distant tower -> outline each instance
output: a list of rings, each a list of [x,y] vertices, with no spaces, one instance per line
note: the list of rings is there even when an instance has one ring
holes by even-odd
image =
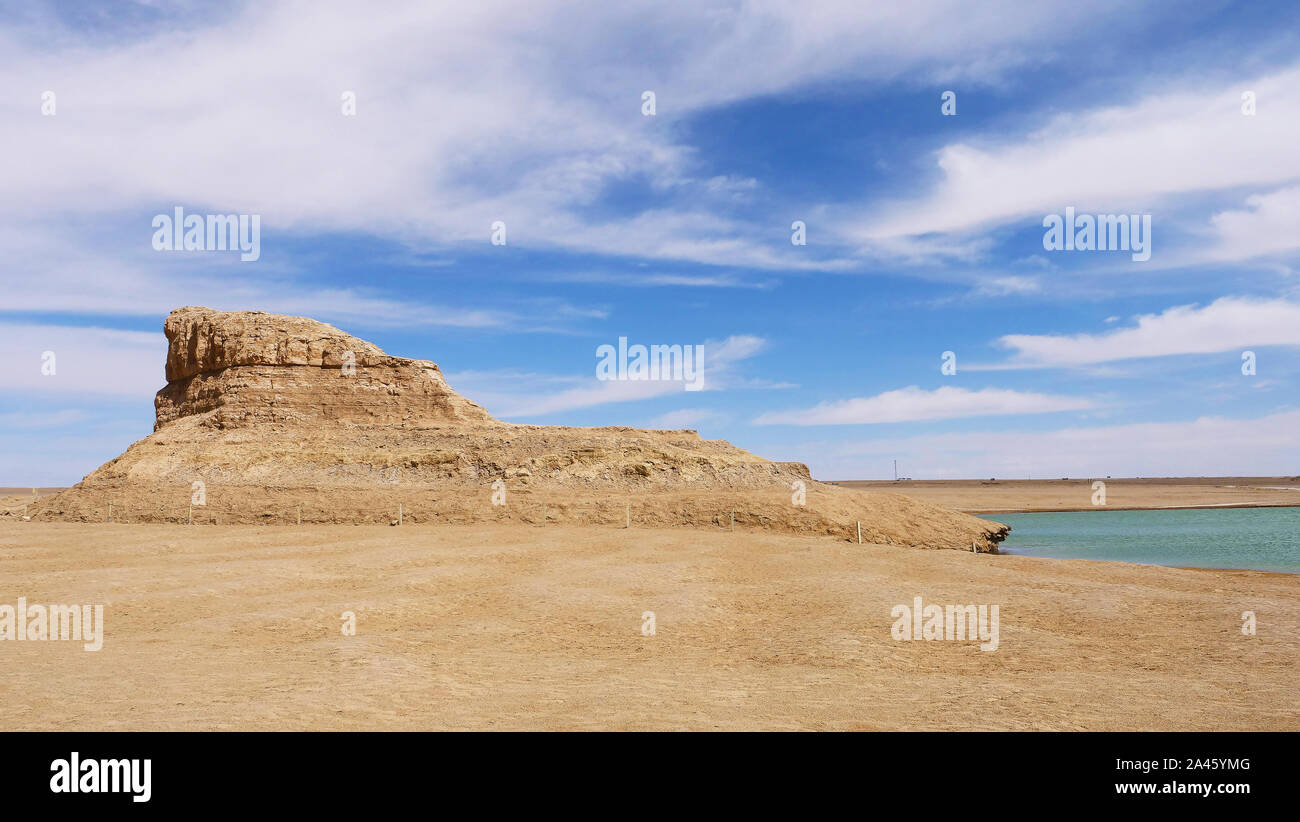
[[[897,459],[893,460],[894,474],[894,481],[898,481],[897,463]]]

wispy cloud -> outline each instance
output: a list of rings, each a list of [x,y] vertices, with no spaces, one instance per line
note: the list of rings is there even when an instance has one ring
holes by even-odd
[[[796,8],[769,2],[691,4],[575,6],[505,0],[468,5],[386,4],[383,14],[361,15],[347,2],[282,0],[243,7],[177,35],[168,26],[138,29],[138,38],[100,40],[68,30],[6,37],[0,87],[17,90],[3,103],[5,156],[25,158],[0,179],[0,201],[26,215],[113,214],[173,203],[262,215],[268,232],[360,231],[397,240],[417,249],[486,244],[491,222],[506,221],[511,244],[723,265],[815,269],[838,265],[763,239],[755,218],[717,205],[748,202],[764,181],[703,169],[669,125],[706,109],[840,77],[888,80],[903,74],[983,83],[1099,26],[1102,9],[1128,6],[1109,0],[1088,7],[1057,1],[1028,8],[1000,0],[972,9],[953,0],[914,1],[906,10],[829,2]],[[673,205],[589,218],[608,185],[647,178]],[[60,96],[58,117],[39,117],[39,95],[48,88]],[[649,87],[659,95],[656,117],[641,116],[641,92]],[[345,90],[357,93],[357,117],[340,116],[340,95]]]
[[[524,380],[517,374],[448,374],[448,381],[494,414],[507,419],[530,418],[583,408],[683,394],[686,381],[660,380],[600,380],[595,377],[596,357],[593,353],[591,377],[528,375]],[[720,390],[744,384],[744,379],[736,373],[736,365],[760,353],[766,346],[765,339],[752,335],[735,335],[718,342],[703,342],[704,390]],[[556,390],[547,390],[546,384],[569,386]]]
[[[596,284],[604,284],[631,287],[652,287],[667,286],[701,288],[735,288],[768,289],[776,283],[771,276],[756,279],[733,273],[687,273],[591,271],[587,272],[563,272],[545,277],[551,281]]]
[[[1207,260],[1230,261],[1250,259],[1300,249],[1300,186],[1290,186],[1264,194],[1252,195],[1245,200],[1245,209],[1228,209],[1215,214],[1211,220],[1216,244],[1205,253]]]
[[[870,424],[1000,415],[1035,414],[1088,409],[1094,407],[1094,402],[1085,398],[990,388],[973,391],[957,387],[942,387],[931,391],[912,386],[890,391],[870,397],[849,399],[825,403],[806,409],[762,414],[754,420],[754,424],[819,425]]]
[[[64,426],[85,421],[89,416],[86,412],[80,409],[60,409],[47,412],[17,412],[0,414],[0,429],[13,430],[29,430]]]
[[[165,385],[164,368],[168,343],[162,334],[76,326],[0,323],[0,388],[35,395],[82,397],[89,394],[138,396],[146,399]]]
[[[819,479],[881,479],[890,477],[892,460],[899,459],[900,469],[915,479],[1059,477],[1092,478],[1146,476],[1293,476],[1300,461],[1300,411],[1283,411],[1259,417],[1238,419],[1210,416],[1184,421],[1149,422],[1043,431],[997,430],[963,433],[929,433],[918,436],[839,442],[811,442],[772,449],[768,452],[805,460]]]
[[[1033,277],[1008,275],[988,278],[977,283],[973,293],[979,296],[1007,296],[1037,294],[1042,290],[1040,281]]]
[[[1051,335],[1010,334],[997,339],[997,345],[1015,352],[1005,364],[971,364],[963,366],[966,370],[1017,368],[1077,367],[1130,359],[1237,351],[1254,346],[1283,345],[1300,345],[1300,303],[1281,299],[1254,299],[1225,296],[1202,308],[1193,305],[1172,307],[1160,313],[1138,316],[1135,325],[1095,334]]]
[[[696,428],[703,424],[708,423],[720,422],[726,419],[726,415],[709,409],[689,408],[672,411],[649,420],[648,427],[667,429]]]
[[[399,295],[362,272],[333,284],[318,280],[308,264],[239,263],[236,258],[218,259],[197,253],[189,260],[161,259],[157,251],[141,250],[114,233],[83,243],[69,243],[25,220],[0,228],[0,243],[15,255],[7,267],[5,298],[0,311],[57,316],[63,314],[103,317],[160,317],[183,305],[202,305],[220,310],[259,310],[369,327],[488,329],[508,331],[564,331],[587,319],[601,319],[609,314],[605,308],[580,304],[550,296],[507,297],[477,292],[468,301],[462,292],[436,291],[432,300],[422,291]]]
[[[1300,178],[1300,151],[1300,66],[1293,65],[1262,76],[1245,77],[1232,85],[1202,88],[1203,81],[1194,77],[1136,102],[1059,115],[1038,130],[1012,140],[993,138],[979,143],[951,143],[938,152],[936,160],[942,177],[929,193],[915,201],[884,203],[848,232],[872,248],[890,249],[903,242],[960,243],[960,236],[1009,222],[1059,212],[1067,206],[1106,213],[1150,211],[1168,195],[1261,186],[1274,187]],[[1270,223],[1271,205],[1285,210],[1290,194],[1273,203],[1263,198],[1256,204],[1267,212],[1254,217],[1255,222]],[[1242,115],[1242,91],[1253,90],[1260,102],[1255,116]],[[1229,245],[1237,255],[1266,252],[1273,243],[1252,247],[1248,241]],[[1225,219],[1222,228],[1237,227],[1233,217]]]

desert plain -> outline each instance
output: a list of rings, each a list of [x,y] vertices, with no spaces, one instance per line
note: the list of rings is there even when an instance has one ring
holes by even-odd
[[[103,649],[86,652],[78,642],[2,642],[5,676],[0,679],[2,730],[1011,730],[1300,730],[1300,575],[1190,569],[909,548],[749,530],[502,524],[373,526],[208,526],[26,522],[0,519],[0,591],[35,602],[105,604]],[[891,610],[920,596],[928,603],[999,604],[998,649],[981,652],[978,642],[893,640]],[[1241,614],[1256,613],[1258,634],[1243,636]],[[355,636],[342,633],[344,611],[356,615]]]

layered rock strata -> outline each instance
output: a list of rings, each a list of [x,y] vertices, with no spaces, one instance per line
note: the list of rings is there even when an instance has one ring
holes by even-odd
[[[609,526],[673,526],[754,528],[834,536],[856,542],[859,522],[864,543],[993,552],[1008,527],[894,494],[850,490],[813,481],[804,464],[771,462],[720,440],[702,440],[696,431],[544,426],[504,423],[452,389],[431,361],[390,356],[374,345],[315,320],[249,311],[225,312],[188,306],[170,313],[163,328],[169,343],[165,385],[155,397],[155,431],[73,488],[34,504],[34,519],[106,520],[112,504],[116,522],[281,523],[465,523],[512,520],[525,524],[564,522]]]

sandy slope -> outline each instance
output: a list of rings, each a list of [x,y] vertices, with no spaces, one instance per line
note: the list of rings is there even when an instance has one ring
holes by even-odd
[[[0,642],[0,729],[558,729],[562,728],[813,729],[1300,729],[1300,576],[1247,572],[1216,572],[847,544],[837,539],[703,528],[656,529],[517,525],[263,527],[23,523],[0,519],[0,602],[105,603],[108,639],[98,654],[65,642]],[[919,595],[929,603],[1000,604],[1000,649],[983,653],[972,643],[892,641],[890,609]],[[1249,609],[1259,616],[1259,636],[1242,636],[1240,614]],[[358,635],[341,636],[340,613],[358,614]],[[657,635],[642,636],[642,613],[656,612]]]

